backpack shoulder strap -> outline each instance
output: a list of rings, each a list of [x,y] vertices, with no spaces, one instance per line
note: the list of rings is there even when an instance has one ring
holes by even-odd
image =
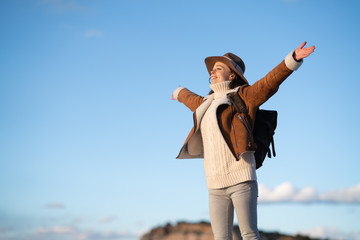
[[[246,121],[247,121],[248,125],[252,127],[252,123],[247,110],[244,102],[237,92],[232,92],[227,94],[228,99],[230,100],[237,111],[239,113],[243,113]]]

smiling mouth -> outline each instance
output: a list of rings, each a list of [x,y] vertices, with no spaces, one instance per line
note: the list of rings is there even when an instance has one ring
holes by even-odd
[[[216,83],[216,81],[217,77],[215,76],[211,76],[211,80],[210,84],[212,84]]]

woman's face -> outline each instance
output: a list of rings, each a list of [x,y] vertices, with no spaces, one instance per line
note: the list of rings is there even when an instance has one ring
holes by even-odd
[[[214,84],[226,81],[232,80],[232,75],[230,68],[225,64],[221,62],[216,62],[211,72],[210,71],[211,79],[211,84]]]

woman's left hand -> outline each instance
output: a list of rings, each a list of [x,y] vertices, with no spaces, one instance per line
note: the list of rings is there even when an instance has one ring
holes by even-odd
[[[314,52],[315,46],[313,46],[305,48],[303,47],[305,46],[307,42],[306,41],[304,42],[295,50],[295,54],[294,56],[295,60],[299,61],[304,58],[308,57],[310,54]]]

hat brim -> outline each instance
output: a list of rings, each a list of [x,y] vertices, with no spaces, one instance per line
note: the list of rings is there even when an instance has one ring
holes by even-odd
[[[217,62],[221,62],[224,63],[240,76],[243,82],[241,83],[244,84],[249,84],[247,80],[243,75],[243,74],[238,71],[233,65],[231,61],[227,58],[222,56],[211,56],[206,58],[205,59],[205,63],[209,74],[211,75],[211,72],[215,63]]]

